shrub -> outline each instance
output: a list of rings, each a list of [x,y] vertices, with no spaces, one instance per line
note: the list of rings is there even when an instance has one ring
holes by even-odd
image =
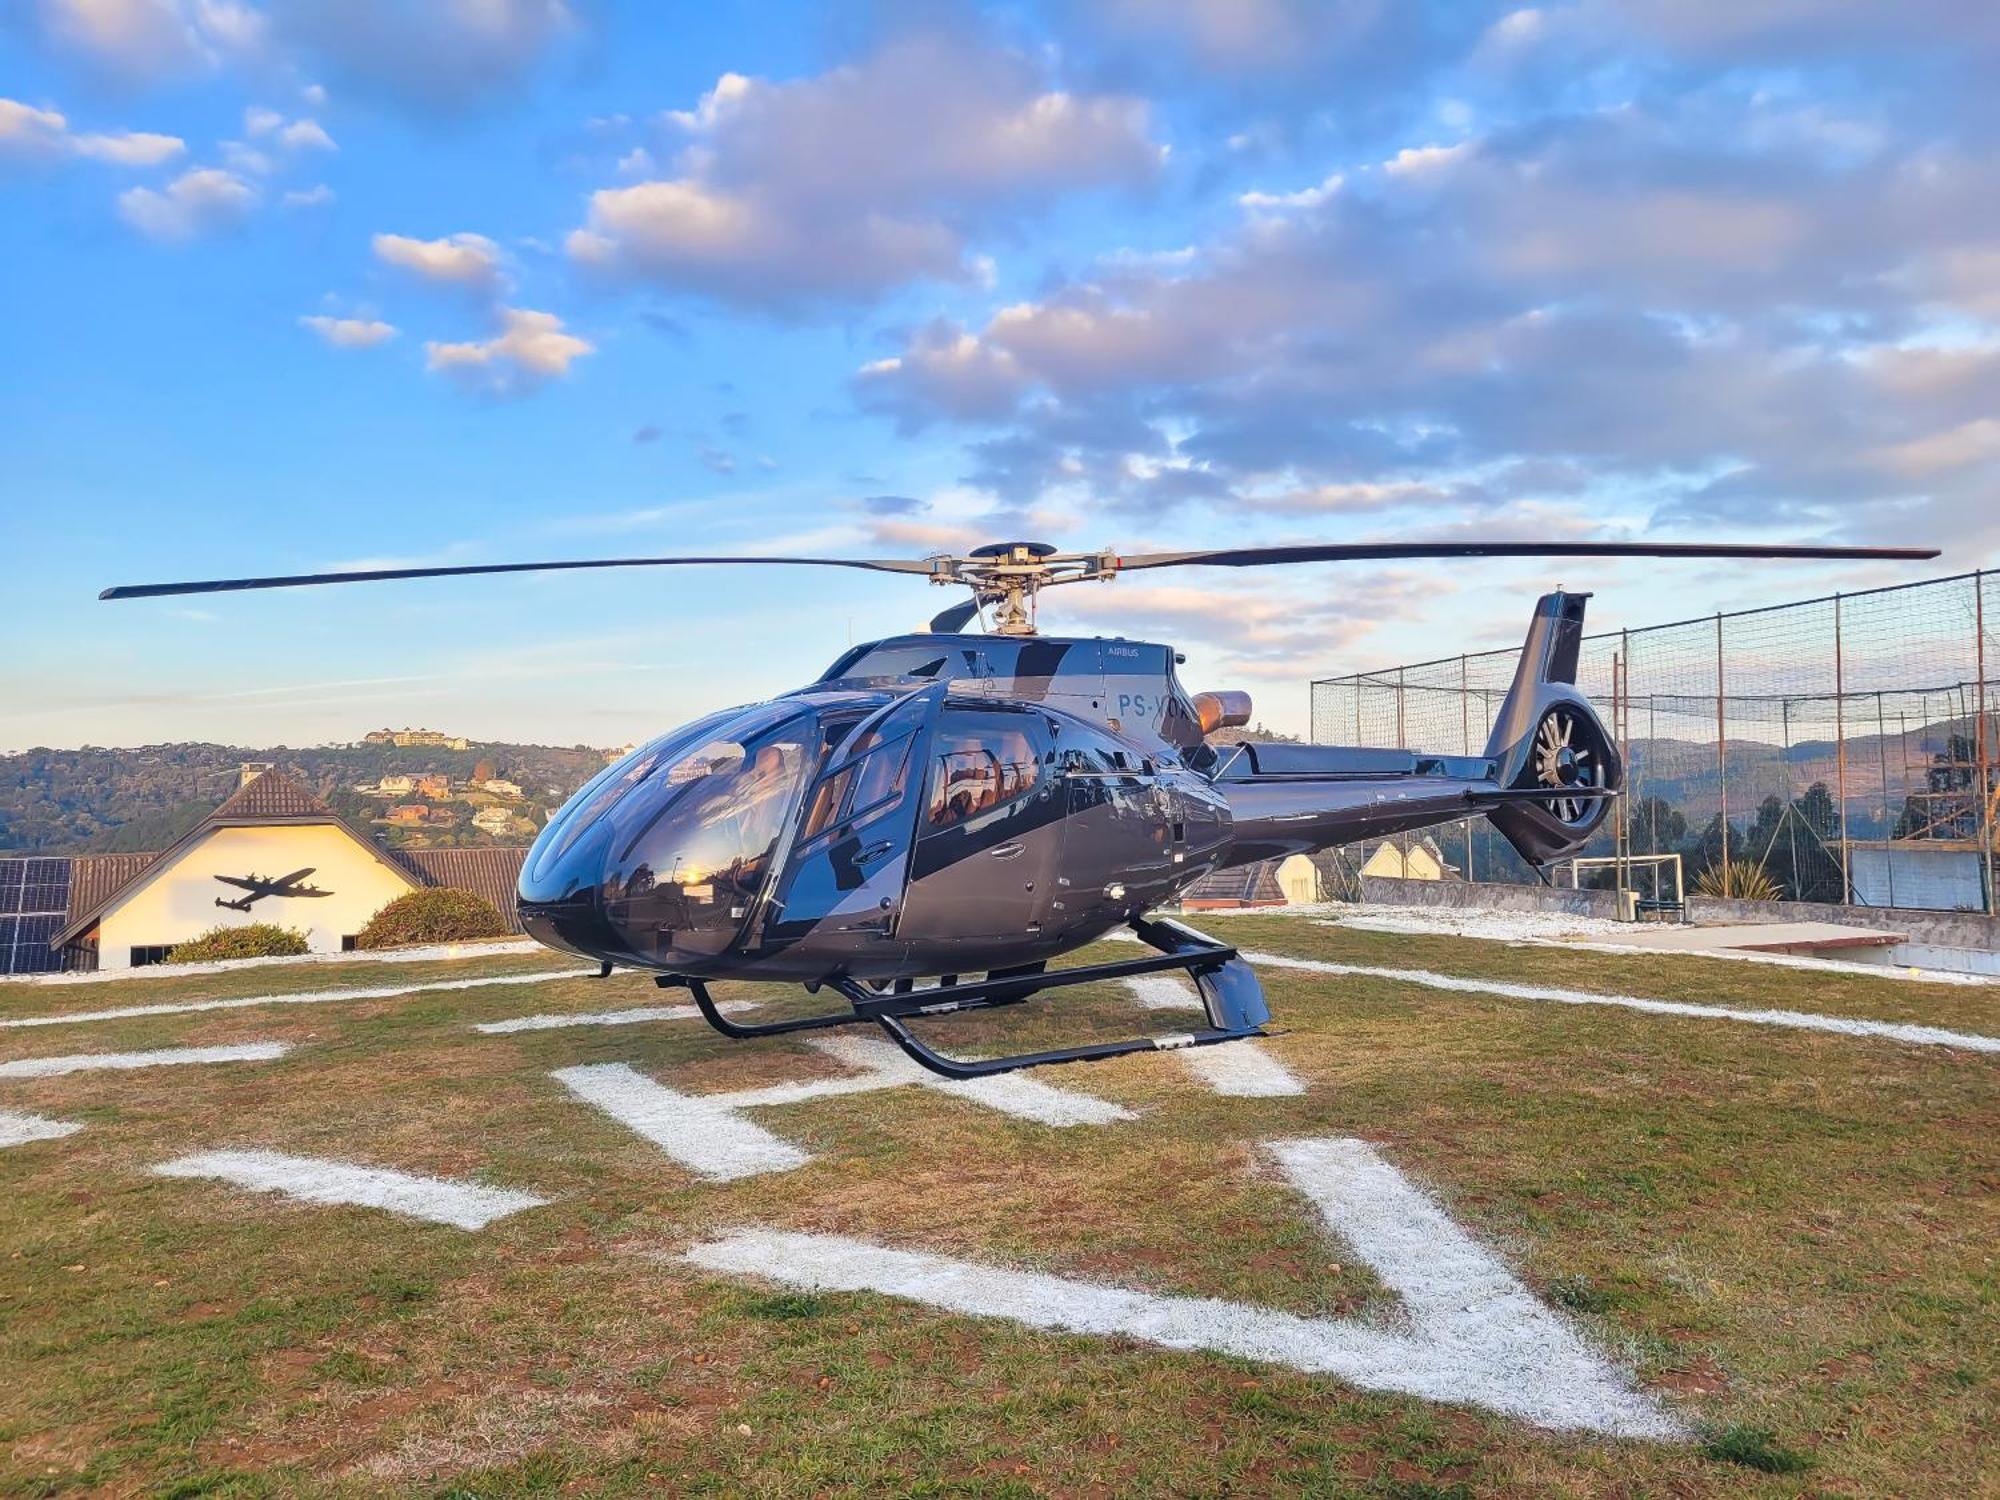
[[[1695,889],[1700,895],[1758,901],[1777,901],[1783,899],[1783,889],[1765,870],[1762,865],[1745,860],[1732,859],[1704,870],[1695,880]]]
[[[251,958],[304,955],[308,950],[306,935],[301,931],[266,923],[255,923],[241,926],[218,926],[171,948],[164,961],[171,964]]]
[[[357,948],[374,949],[406,944],[448,942],[504,935],[510,930],[506,918],[491,903],[470,891],[441,887],[416,890],[394,899],[373,915],[356,938]]]

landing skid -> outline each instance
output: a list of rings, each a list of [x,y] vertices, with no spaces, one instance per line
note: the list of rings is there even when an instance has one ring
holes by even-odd
[[[921,990],[902,980],[882,990],[840,975],[826,984],[850,1002],[851,1011],[745,1026],[722,1015],[700,978],[668,974],[655,977],[660,988],[686,988],[711,1027],[732,1039],[750,1039],[874,1022],[916,1063],[944,1077],[960,1080],[983,1078],[1028,1067],[1100,1060],[1137,1052],[1177,1050],[1263,1036],[1269,1013],[1253,971],[1234,949],[1167,919],[1135,919],[1130,925],[1138,939],[1161,951],[1150,957],[1050,971],[1040,964],[992,972],[979,981],[961,982],[954,975]],[[1185,970],[1199,989],[1210,1025],[1197,1031],[973,1060],[956,1059],[933,1049],[911,1031],[907,1021],[1018,1004],[1043,991],[1173,970]]]

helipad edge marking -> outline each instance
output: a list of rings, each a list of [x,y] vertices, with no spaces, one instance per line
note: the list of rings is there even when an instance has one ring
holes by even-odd
[[[220,1150],[190,1155],[151,1167],[153,1174],[167,1177],[219,1179],[249,1190],[271,1192],[310,1203],[362,1206],[474,1231],[498,1219],[550,1201],[534,1194],[332,1160],[257,1150]]]
[[[392,998],[430,991],[461,990],[487,986],[555,981],[570,978],[595,977],[597,970],[554,970],[515,975],[481,977],[404,986],[363,987],[114,1008],[95,1011],[13,1018],[0,1021],[0,1029],[50,1026],[166,1015],[242,1009],[273,1005],[300,1005]]]
[[[246,1044],[162,1049],[124,1053],[100,1053],[21,1059],[0,1064],[0,1079],[57,1076],[80,1071],[140,1069],[157,1066],[276,1060],[290,1051],[288,1043],[266,1042]]]
[[[1608,1006],[1654,1014],[1745,1023],[1863,1037],[1877,1037],[1923,1045],[1954,1047],[1984,1052],[2000,1052],[2000,1037],[1954,1031],[1921,1025],[1831,1016],[1815,1013],[1773,1009],[1751,1010],[1457,977],[1429,971],[1350,965],[1271,954],[1243,953],[1242,957],[1255,964],[1329,974],[1386,979],[1452,992],[1491,994],[1506,998],[1586,1006]]]
[[[73,1134],[84,1128],[79,1123],[56,1120],[41,1116],[9,1111],[0,1111],[0,1149],[41,1140],[59,1139]]]

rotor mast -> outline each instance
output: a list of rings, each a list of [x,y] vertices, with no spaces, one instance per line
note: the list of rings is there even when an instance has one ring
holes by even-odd
[[[1059,553],[1050,543],[1012,542],[983,545],[962,556],[938,555],[928,559],[932,584],[971,586],[980,604],[996,606],[992,630],[997,634],[1021,637],[1036,636],[1036,596],[1043,587],[1088,580],[1109,581],[1120,569],[1120,558],[1110,549],[1095,553]]]

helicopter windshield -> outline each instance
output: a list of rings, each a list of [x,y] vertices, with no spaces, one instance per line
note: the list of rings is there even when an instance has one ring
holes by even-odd
[[[769,705],[715,726],[659,760],[627,799],[630,815],[619,817],[603,889],[606,915],[630,937],[660,951],[711,953],[725,949],[745,920],[769,873],[781,832],[820,745],[816,718],[792,705]]]

